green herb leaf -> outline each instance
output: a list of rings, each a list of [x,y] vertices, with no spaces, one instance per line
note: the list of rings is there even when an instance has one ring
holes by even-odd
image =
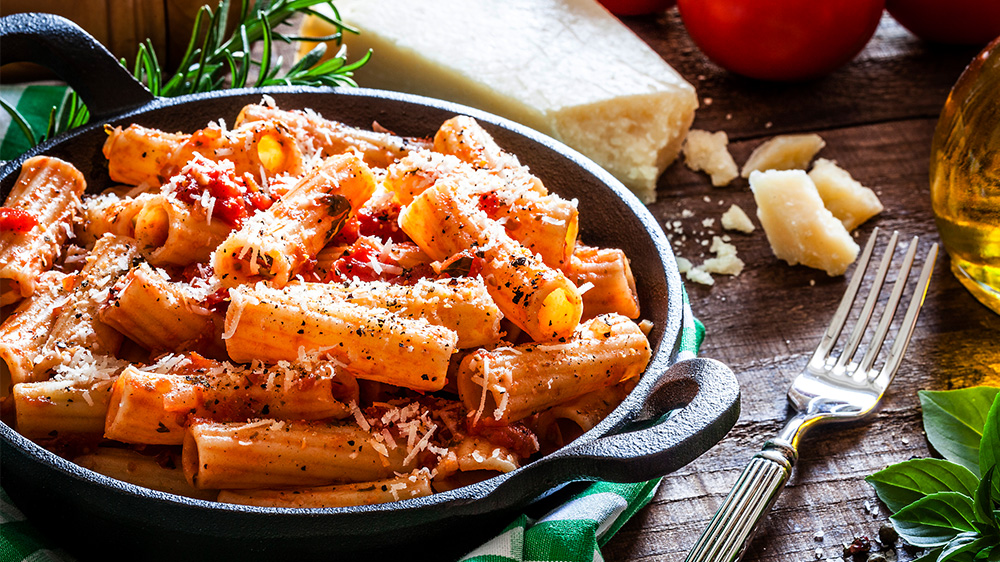
[[[995,397],[986,419],[979,451],[979,464],[981,471],[985,474],[1000,465],[1000,392]],[[1000,481],[993,479],[992,498],[995,502],[1000,502]]]
[[[979,484],[974,496],[975,500],[975,514],[978,521],[986,525],[1000,534],[1000,529],[994,508],[992,496],[993,483],[997,474],[997,466],[995,465],[989,468]]]
[[[943,546],[962,532],[972,532],[976,530],[973,521],[975,521],[973,500],[969,496],[956,492],[939,492],[926,496],[903,508],[890,518],[899,535],[913,545],[923,547]]]
[[[969,469],[979,478],[982,474],[979,464],[979,449],[988,412],[1000,389],[992,387],[974,387],[965,389],[949,391],[919,391],[919,395],[923,414],[924,427],[929,443],[946,459],[962,465]]]
[[[37,145],[39,141],[37,140],[33,130],[30,125],[20,112],[15,108],[0,100],[0,107],[1,107],[8,112],[14,122],[22,132],[32,147]]]
[[[970,533],[961,533],[946,544],[937,559],[937,562],[972,562],[977,554],[985,547],[990,546],[990,539],[983,537],[977,533],[974,532]]]
[[[329,193],[324,196],[323,201],[327,207],[329,215],[332,217],[331,227],[327,234],[328,239],[332,238],[338,234],[343,227],[350,215],[351,209],[350,201],[343,194]]]
[[[979,480],[968,468],[943,459],[929,459],[915,459],[895,464],[867,477],[866,481],[873,486],[880,500],[894,513],[928,495],[946,491],[955,491],[973,498]]]

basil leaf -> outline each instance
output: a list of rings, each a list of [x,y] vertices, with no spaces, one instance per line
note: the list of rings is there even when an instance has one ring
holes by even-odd
[[[893,513],[926,496],[937,492],[952,491],[961,493],[972,498],[977,488],[978,478],[968,469],[961,465],[944,460],[927,458],[910,460],[892,465],[865,478],[867,482],[873,486],[879,498]]]
[[[940,492],[926,496],[903,508],[890,518],[899,535],[914,546],[928,547],[943,546],[961,532],[976,531],[973,522],[975,509],[971,498],[958,492]]]
[[[973,532],[971,533],[962,533],[958,535],[946,544],[936,562],[972,562],[975,556],[985,547],[990,545],[990,540],[979,535],[978,533]]]
[[[918,391],[923,413],[923,424],[929,442],[944,458],[969,468],[977,477],[981,476],[979,464],[979,449],[988,412],[1000,389],[993,387],[982,386],[950,391]]]
[[[987,525],[994,529],[998,529],[998,522],[995,515],[993,507],[992,492],[994,478],[998,466],[994,465],[987,470],[975,493],[975,514],[978,521]]]
[[[984,474],[997,466],[1000,461],[1000,392],[995,398],[986,418],[979,453],[979,467]],[[1000,502],[1000,483],[993,479],[992,498]]]

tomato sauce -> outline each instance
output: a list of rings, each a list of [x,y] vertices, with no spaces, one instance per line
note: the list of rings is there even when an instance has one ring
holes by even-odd
[[[0,207],[0,232],[5,232],[9,231],[18,232],[28,232],[38,224],[38,220],[36,216],[29,212],[22,209],[9,207]]]
[[[207,192],[215,199],[212,217],[217,217],[228,224],[238,228],[246,218],[259,211],[268,209],[274,201],[271,197],[261,191],[251,177],[240,177],[235,174],[234,168],[208,164],[198,168],[196,174],[189,166],[182,170],[181,174],[173,180],[175,192],[179,200],[191,204],[200,199],[203,193]]]

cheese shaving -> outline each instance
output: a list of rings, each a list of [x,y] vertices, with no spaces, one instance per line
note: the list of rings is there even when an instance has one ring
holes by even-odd
[[[359,408],[357,402],[353,400],[349,402],[348,406],[351,412],[359,426],[365,431],[370,431],[371,426]]]
[[[406,465],[413,461],[418,453],[422,450],[426,449],[431,437],[438,427],[437,425],[432,425],[413,449],[408,454],[404,459],[403,464]]]

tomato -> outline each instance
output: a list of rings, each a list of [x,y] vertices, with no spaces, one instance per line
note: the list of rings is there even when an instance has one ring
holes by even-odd
[[[671,7],[675,4],[675,0],[599,0],[609,11],[617,16],[627,16],[644,15],[664,11]]]
[[[754,78],[773,80],[799,80],[822,76],[843,65],[859,53],[874,33],[883,11],[885,0],[677,0],[680,15],[693,41],[712,61],[733,72]]]
[[[936,42],[954,44],[984,45],[1000,35],[1000,1],[994,0],[886,0],[886,8],[897,21],[912,33],[925,40]]]

